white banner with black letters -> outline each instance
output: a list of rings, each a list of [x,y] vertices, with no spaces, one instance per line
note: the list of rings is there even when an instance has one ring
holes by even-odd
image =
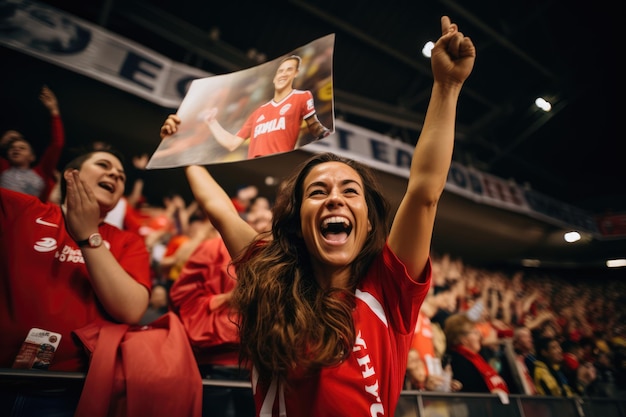
[[[192,80],[212,76],[208,72],[174,61],[123,37],[114,34],[96,25],[46,5],[31,1],[10,0],[2,3],[3,8],[0,18],[0,45],[17,50],[67,69],[93,78],[168,108],[178,108]],[[559,226],[578,228],[601,236],[596,220],[584,211],[523,187],[517,184],[453,162],[448,179],[446,190],[479,202],[525,214]],[[380,134],[337,120],[335,133],[319,143],[311,144],[304,148],[311,151],[330,150],[354,158],[380,170],[407,177],[412,151],[411,146]]]
[[[98,80],[168,108],[177,108],[185,94],[188,85],[193,79],[206,77],[213,75],[205,71],[173,61],[153,51],[127,39],[116,35],[96,25],[46,5],[31,1],[13,1],[3,2],[0,18],[0,44],[12,48],[67,69]]]

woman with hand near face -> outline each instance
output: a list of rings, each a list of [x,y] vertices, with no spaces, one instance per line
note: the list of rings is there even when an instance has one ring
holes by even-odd
[[[87,370],[88,359],[83,346],[73,337],[72,332],[94,322],[138,323],[147,308],[151,285],[149,255],[141,238],[133,233],[121,230],[104,222],[104,217],[116,204],[123,194],[126,179],[121,157],[113,151],[94,151],[85,153],[71,161],[64,170],[61,181],[62,205],[41,202],[38,197],[6,189],[0,188],[0,330],[3,339],[0,345],[0,367],[32,368],[33,364],[26,358],[16,359],[23,343],[32,328],[60,334],[60,341],[52,358],[46,366],[48,370],[83,372]],[[77,398],[58,400],[71,411],[76,405]],[[49,404],[33,406],[39,411],[48,410]],[[48,394],[42,398],[56,399]]]

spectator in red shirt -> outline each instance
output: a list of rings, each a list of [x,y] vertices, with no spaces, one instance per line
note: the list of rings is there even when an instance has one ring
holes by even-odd
[[[147,308],[151,286],[149,256],[142,239],[134,233],[123,231],[102,221],[105,216],[116,204],[124,192],[125,174],[121,157],[111,151],[86,152],[72,161],[64,169],[61,181],[62,205],[42,202],[36,197],[11,190],[0,188],[0,315],[0,332],[2,339],[0,346],[0,367],[32,368],[33,362],[29,356],[18,354],[31,328],[60,334],[60,342],[47,366],[50,370],[84,372],[88,367],[88,358],[84,349],[73,336],[73,332],[93,323],[104,322],[135,324],[139,322]],[[70,411],[77,405],[77,399],[63,390],[41,396],[36,392],[23,398],[27,407],[32,406],[42,417],[56,405]],[[12,395],[4,391],[0,396],[0,403],[4,403],[3,395]]]

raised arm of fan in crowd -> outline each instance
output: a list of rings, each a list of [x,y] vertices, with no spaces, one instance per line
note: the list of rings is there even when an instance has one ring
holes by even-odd
[[[475,60],[476,50],[471,40],[463,35],[447,16],[442,16],[441,21],[442,35],[437,41],[432,51],[431,63],[434,80],[432,92],[423,127],[413,154],[406,194],[400,204],[391,229],[388,241],[390,247],[406,266],[410,275],[416,279],[421,276],[427,263],[431,245],[431,240],[438,201],[444,189],[452,157],[455,129],[456,108],[462,85],[471,72]]]
[[[234,257],[238,254],[257,236],[257,232],[239,214],[233,204],[230,197],[211,175],[205,167],[199,166],[186,166],[185,171],[191,189],[195,199],[206,212],[211,222],[220,233],[227,247],[230,254]],[[177,115],[171,113],[165,121],[160,130],[161,139],[176,132],[181,121]]]
[[[44,85],[41,90],[39,98],[42,103],[49,111],[51,116],[59,116],[60,112],[58,102],[56,96],[49,87]]]

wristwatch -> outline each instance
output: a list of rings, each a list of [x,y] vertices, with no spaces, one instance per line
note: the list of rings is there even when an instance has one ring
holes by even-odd
[[[93,233],[87,239],[79,241],[76,242],[79,247],[85,247],[96,248],[102,245],[103,241],[103,239],[100,233]]]

